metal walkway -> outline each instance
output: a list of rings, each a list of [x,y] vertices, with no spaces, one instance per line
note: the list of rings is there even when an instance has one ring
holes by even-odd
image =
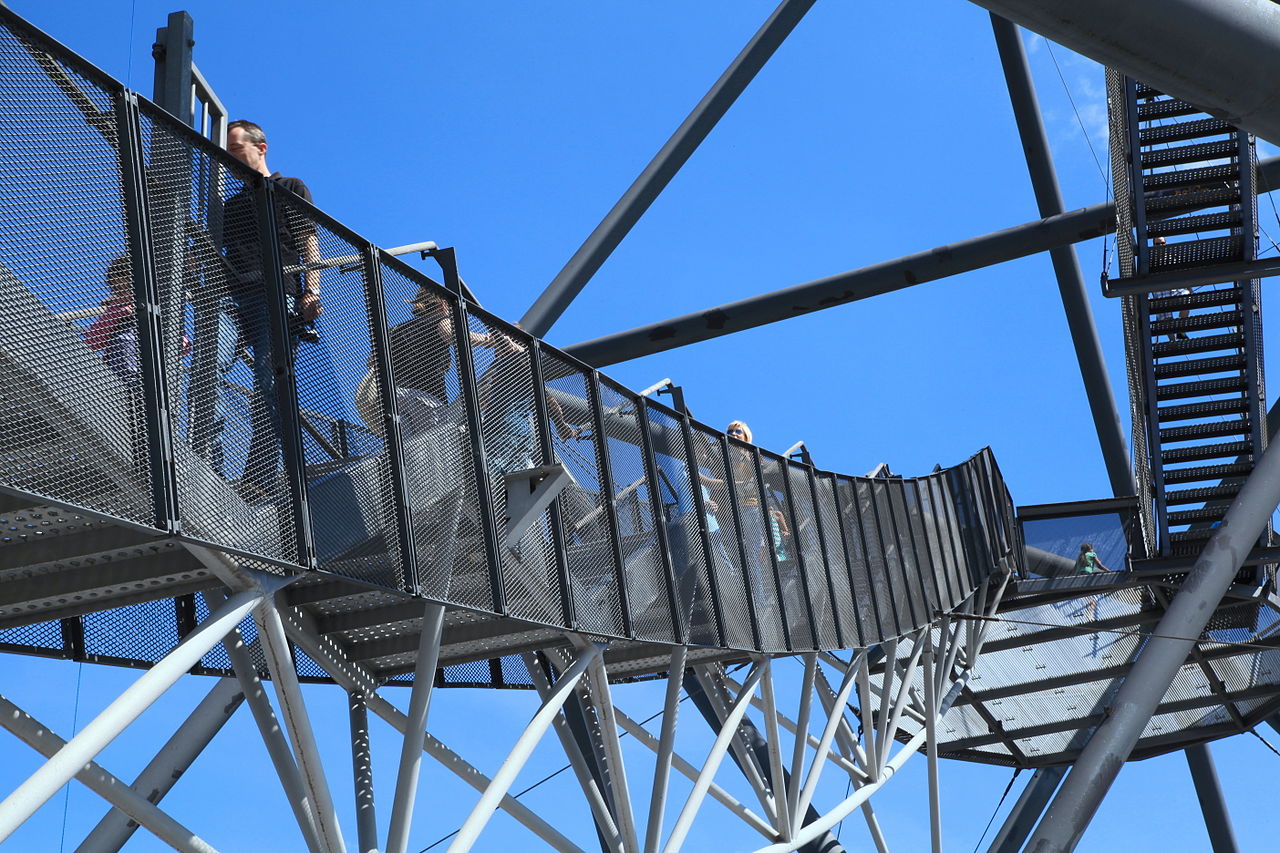
[[[510,755],[516,769],[554,719],[606,850],[640,850],[617,741],[619,726],[643,741],[648,733],[613,707],[611,683],[667,677],[669,722],[684,688],[718,735],[688,802],[666,843],[678,850],[703,795],[718,799],[780,851],[821,844],[837,821],[862,807],[878,847],[886,850],[866,800],[926,741],[935,787],[938,756],[1026,767],[1060,766],[1080,755],[1181,579],[1160,569],[1082,577],[1066,557],[1037,551],[1029,566],[1018,520],[991,450],[922,477],[839,475],[741,441],[619,383],[480,308],[460,281],[451,249],[424,248],[443,269],[438,283],[258,174],[0,7],[1,214],[10,225],[0,239],[0,539],[0,650],[148,668],[135,687],[148,697],[185,672],[221,676],[210,703],[236,685],[258,718],[310,850],[345,849],[296,683],[335,683],[352,695],[353,719],[373,710],[406,736],[388,850],[403,850],[417,762],[424,748],[485,794],[450,849],[466,849],[494,809],[503,807],[556,850],[578,849],[505,793],[515,773],[486,778],[424,732],[432,686],[523,687],[544,703]],[[1149,424],[1138,463],[1152,515],[1136,546],[1187,562],[1266,447],[1256,281],[1185,295],[1129,298],[1136,382]],[[1196,142],[1144,154],[1130,175],[1148,202],[1129,212],[1135,275],[1251,260],[1252,150],[1247,138],[1204,119],[1159,128],[1138,126],[1190,108],[1134,86],[1134,138]],[[1249,729],[1280,706],[1269,666],[1277,608],[1255,572],[1230,592],[1135,750],[1137,758]],[[73,774],[91,778],[111,804],[179,850],[212,849],[89,760],[102,746],[98,719],[67,745],[7,705],[4,724],[37,749],[58,756],[0,805],[0,841]],[[797,720],[778,714],[771,662],[794,654],[805,666]],[[325,304],[316,343],[297,342],[287,291],[318,286]],[[838,764],[858,790],[821,817],[810,807],[820,767]],[[709,781],[730,754],[761,801],[758,816]],[[797,738],[791,773],[783,767],[777,729],[805,730],[814,695],[827,716],[822,738]],[[656,849],[672,750],[648,736],[659,759],[646,849]],[[277,742],[258,677],[277,689],[289,743]],[[228,321],[252,298],[263,328],[228,338]],[[411,687],[407,716],[376,694],[386,684]],[[90,330],[120,305],[127,308],[106,342]],[[1227,234],[1151,248],[1149,240],[1214,230]],[[761,736],[743,718],[754,702],[771,730]],[[1190,165],[1223,157],[1244,168]]]

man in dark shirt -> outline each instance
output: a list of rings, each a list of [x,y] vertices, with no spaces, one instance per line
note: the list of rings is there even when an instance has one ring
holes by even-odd
[[[218,328],[219,391],[212,452],[214,467],[223,468],[225,421],[230,405],[227,375],[236,364],[241,348],[251,350],[255,392],[250,404],[252,434],[246,454],[242,491],[256,500],[275,497],[282,431],[271,348],[270,317],[259,228],[257,200],[250,184],[245,186],[226,200],[223,210],[222,251],[227,276],[226,297],[222,300]],[[286,271],[282,277],[288,300],[302,322],[312,322],[321,312],[319,270],[296,271],[298,267],[319,261],[318,242],[314,226],[278,200],[275,212],[280,259]],[[309,202],[312,195],[302,180],[271,172],[266,163],[267,140],[260,126],[250,121],[233,121],[228,127],[227,150],[253,170],[273,180],[278,190],[287,190]]]

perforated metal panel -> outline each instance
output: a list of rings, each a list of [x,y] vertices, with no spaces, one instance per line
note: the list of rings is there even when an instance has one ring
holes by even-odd
[[[837,615],[833,607],[831,585],[821,540],[820,519],[814,503],[810,478],[811,468],[789,461],[785,466],[790,505],[794,510],[795,525],[792,538],[797,556],[803,571],[812,609],[817,645],[822,648],[834,648],[842,645],[836,626]]]
[[[413,524],[412,533],[422,594],[433,599],[487,609],[493,608],[492,579],[484,542],[485,522],[477,493],[472,433],[456,350],[459,328],[455,325],[456,297],[405,267],[384,263],[380,270],[390,342],[390,356],[403,445],[404,474]],[[382,412],[378,402],[383,389],[378,385],[357,394],[357,405],[366,427],[372,430]],[[372,408],[359,402],[372,398]]]
[[[554,460],[565,466],[575,481],[556,499],[566,558],[573,608],[577,625],[583,630],[604,635],[622,636],[624,631],[619,561],[615,549],[611,502],[613,484],[604,483],[602,460],[603,437],[596,434],[592,411],[597,405],[588,373],[545,347],[540,353],[547,421],[544,428],[551,438]]]
[[[296,512],[284,474],[281,438],[282,390],[275,381],[273,362],[280,357],[271,327],[260,243],[261,222],[258,192],[246,167],[179,128],[158,108],[144,103],[141,107],[148,202],[155,231],[154,250],[172,428],[178,512],[187,535],[198,540],[301,565]]]
[[[728,441],[729,467],[738,507],[739,537],[745,566],[744,581],[755,604],[755,614],[762,650],[784,651],[788,648],[782,606],[773,606],[781,601],[778,577],[773,567],[769,517],[757,471],[755,451],[751,446],[729,436]]]
[[[659,480],[658,491],[665,516],[667,535],[676,582],[677,598],[690,643],[714,645],[720,642],[711,593],[708,563],[702,532],[704,523],[699,517],[694,495],[693,477],[685,443],[684,427],[678,413],[651,402],[647,408],[652,448]]]
[[[480,431],[483,441],[493,512],[502,539],[508,524],[506,474],[513,474],[547,463],[543,448],[544,438],[534,397],[534,344],[527,334],[471,307],[468,314],[480,415]],[[517,543],[500,548],[507,611],[512,615],[542,622],[566,623],[562,574],[553,533],[551,511],[547,509],[527,528]]]
[[[721,604],[721,611],[724,622],[724,644],[735,648],[750,648],[754,646],[750,597],[746,584],[746,574],[742,569],[741,538],[733,510],[734,506],[730,493],[731,478],[726,473],[722,434],[699,425],[694,427],[692,434],[698,481],[705,509],[704,515],[712,557],[711,563]]]
[[[55,500],[142,523],[153,523],[146,435],[140,397],[137,331],[138,304],[133,288],[133,258],[128,251],[115,106],[119,86],[52,57],[34,34],[21,37],[0,27],[0,116],[0,184],[6,188],[0,203],[0,304],[4,305],[6,331],[0,347],[0,481]]]
[[[814,649],[817,645],[810,610],[809,594],[801,568],[796,537],[797,525],[788,502],[786,488],[786,463],[780,456],[761,452],[760,459],[762,504],[765,510],[765,544],[775,566],[784,606],[790,644],[793,649]]]
[[[293,282],[287,288],[319,292],[322,312],[309,330],[296,304],[292,330],[295,334],[294,377],[298,395],[297,416],[299,422],[311,526],[319,568],[391,589],[410,589],[398,534],[402,520],[396,501],[385,431],[384,378],[378,370],[374,350],[374,314],[369,295],[367,246],[338,233],[322,217],[279,189],[278,212],[297,241],[294,249],[282,254],[282,275]]]
[[[645,437],[642,433],[648,426],[636,396],[602,376],[599,391],[604,445],[613,479],[610,489],[613,496],[625,571],[632,626],[635,635],[661,641],[674,641],[677,637],[671,606],[671,591],[668,580],[666,562],[669,558],[659,532],[654,502],[657,495],[652,486],[645,455]]]

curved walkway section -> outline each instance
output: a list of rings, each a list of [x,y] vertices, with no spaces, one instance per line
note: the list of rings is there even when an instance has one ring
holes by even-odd
[[[0,488],[18,505],[44,502],[156,538],[211,547],[249,565],[287,572],[314,571],[468,610],[607,637],[761,651],[867,647],[920,628],[956,606],[994,571],[1017,568],[1021,553],[1011,502],[989,449],[952,468],[914,479],[838,475],[743,443],[621,385],[463,299],[450,252],[437,252],[445,285],[389,255],[221,150],[0,7],[0,178],[6,191],[0,201],[0,299],[7,328],[0,345]],[[294,316],[291,292],[319,288],[325,311],[311,331]]]

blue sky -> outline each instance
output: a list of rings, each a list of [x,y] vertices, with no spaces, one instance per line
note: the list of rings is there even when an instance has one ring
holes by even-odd
[[[517,320],[774,7],[758,0],[437,4],[401,2],[230,4],[194,1],[196,61],[233,114],[265,125],[272,168],[306,178],[320,207],[384,247],[426,240],[457,247],[462,274],[490,311]],[[819,2],[548,336],[562,346],[1037,219],[985,10],[960,0],[875,4]],[[669,376],[684,387],[692,413],[714,426],[745,418],[761,445],[780,451],[803,438],[821,467],[860,474],[883,462],[907,476],[959,461],[986,444],[993,447],[1017,503],[1029,505],[1110,495],[1048,257],[1041,255],[610,368],[607,373],[637,389]],[[245,768],[265,765],[262,750],[243,711],[174,793],[174,811],[222,850],[298,849],[274,781]],[[1068,210],[1106,200],[1105,108],[1099,66],[1033,36],[1028,46]],[[1165,851],[1200,851],[1208,846],[1183,760],[1178,754],[1127,766],[1080,849],[1148,849],[1154,833]],[[152,0],[9,1],[13,9],[142,94],[150,94],[150,43],[171,7]],[[72,730],[76,679],[80,678],[79,725],[135,676],[129,671],[7,657],[0,660],[2,690],[63,734]],[[491,773],[531,707],[528,694],[455,692],[438,696],[431,716],[443,739]],[[945,764],[948,849],[971,850],[1009,777],[1006,769]],[[1248,735],[1214,746],[1244,850],[1264,844],[1251,796],[1280,759]],[[210,683],[194,679],[164,700],[103,759],[128,779]],[[924,850],[927,827],[922,761],[875,800],[891,846]],[[1119,304],[1100,295],[1103,242],[1077,247],[1116,391],[1125,389]],[[415,824],[415,851],[451,829],[474,797],[447,781],[429,789],[440,808]],[[343,697],[335,688],[307,690],[330,735],[331,765],[345,768]],[[61,794],[6,850],[55,850],[63,819]],[[71,790],[67,839],[78,839],[100,813],[94,795]],[[576,795],[566,774],[539,791],[538,808],[555,809]],[[385,738],[378,757],[385,815],[394,781],[395,745]],[[36,763],[16,745],[0,776],[11,789]],[[638,687],[633,708],[642,718],[658,708],[660,694]],[[505,822],[480,850],[529,838]],[[333,777],[347,827],[354,826],[342,774]],[[699,849],[721,849],[715,817]],[[1262,203],[1263,228],[1280,236],[1272,207]],[[539,767],[558,767],[555,750],[542,750]],[[131,850],[160,849],[141,834]]]

